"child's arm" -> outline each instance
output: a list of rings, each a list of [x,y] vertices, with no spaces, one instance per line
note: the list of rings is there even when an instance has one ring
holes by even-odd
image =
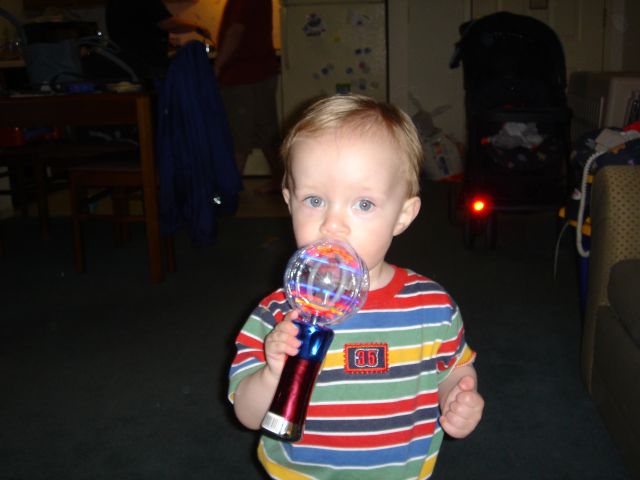
[[[445,432],[455,438],[463,438],[470,434],[475,428],[481,419],[484,406],[484,401],[482,397],[477,391],[477,375],[474,367],[470,364],[455,368],[446,379],[439,384],[439,400],[441,411],[440,423]]]
[[[291,321],[298,317],[297,311],[292,311],[265,338],[265,354],[267,364],[261,369],[243,379],[239,384],[234,395],[234,410],[239,421],[249,429],[259,429],[263,418],[269,408],[277,387],[287,356],[297,354],[301,342],[296,338],[297,328]]]

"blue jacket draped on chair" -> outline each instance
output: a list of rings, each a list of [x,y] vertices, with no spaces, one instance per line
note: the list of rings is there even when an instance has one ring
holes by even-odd
[[[242,188],[242,181],[234,160],[233,142],[217,83],[204,46],[201,42],[192,41],[182,47],[171,62],[166,78],[161,87],[158,107],[157,160],[160,190],[159,195],[160,225],[162,234],[171,235],[187,225],[193,243],[197,245],[209,245],[217,240],[217,219],[220,214],[233,214],[237,207],[238,193]]]

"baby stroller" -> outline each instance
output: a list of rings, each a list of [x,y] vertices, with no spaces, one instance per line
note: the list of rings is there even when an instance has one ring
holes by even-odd
[[[534,18],[503,12],[499,12],[460,25],[460,35],[449,67],[454,68],[463,65],[467,130],[467,152],[464,178],[451,206],[456,216],[462,215],[465,247],[471,248],[477,236],[484,236],[488,245],[494,248],[496,240],[496,214],[502,212],[531,212],[558,208],[566,198],[566,166],[570,151],[570,113],[565,95],[566,79],[564,53],[559,39],[551,28]]]

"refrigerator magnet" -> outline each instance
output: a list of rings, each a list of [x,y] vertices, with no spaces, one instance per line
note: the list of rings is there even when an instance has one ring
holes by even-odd
[[[303,28],[304,34],[308,37],[321,36],[326,30],[326,28],[323,20],[317,13],[311,13],[306,16],[306,22]]]
[[[347,94],[351,92],[351,84],[349,83],[337,83],[335,87],[335,90],[337,94]]]
[[[361,27],[369,23],[370,19],[367,15],[357,12],[350,10],[348,13],[348,21],[352,26],[357,27]]]

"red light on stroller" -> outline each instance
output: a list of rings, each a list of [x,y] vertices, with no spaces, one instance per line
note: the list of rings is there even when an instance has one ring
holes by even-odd
[[[486,207],[486,205],[484,201],[482,200],[475,200],[473,203],[472,207],[474,211],[479,213],[483,211]]]
[[[473,197],[470,203],[470,209],[473,214],[478,215],[483,215],[489,213],[490,209],[490,203],[487,198],[483,197]]]

